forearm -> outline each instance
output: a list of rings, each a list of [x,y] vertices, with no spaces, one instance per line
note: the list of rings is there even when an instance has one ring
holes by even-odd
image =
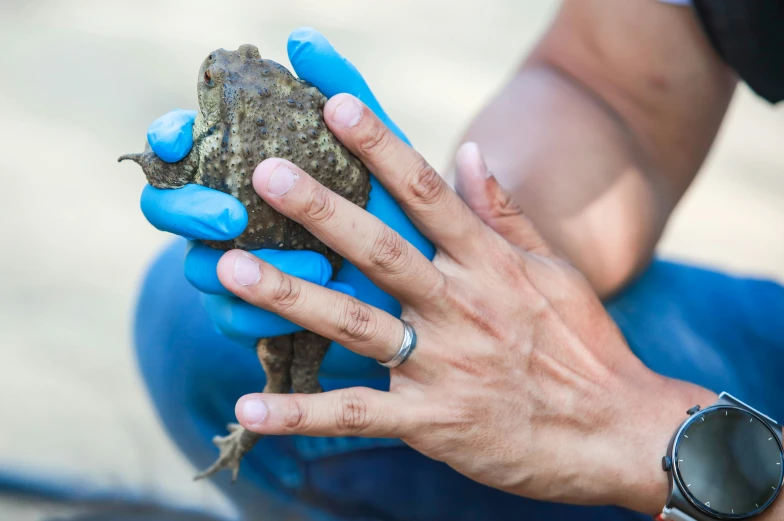
[[[552,26],[516,74],[470,125],[463,140],[476,141],[485,153],[490,169],[539,227],[552,246],[585,273],[602,297],[613,293],[646,264],[674,206],[695,175],[709,149],[732,94],[735,81],[728,69],[716,58],[689,11],[645,0],[599,2],[567,0]]]
[[[611,293],[630,277],[648,258],[671,210],[650,174],[642,164],[642,153],[623,123],[601,102],[584,87],[549,63],[528,64],[472,122],[464,141],[476,141],[484,152],[491,171],[537,225],[551,246],[582,271],[601,295]]]

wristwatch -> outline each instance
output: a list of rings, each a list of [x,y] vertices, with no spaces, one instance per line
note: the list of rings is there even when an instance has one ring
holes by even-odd
[[[670,442],[667,453],[662,460],[662,467],[670,476],[670,495],[660,518],[681,521],[707,521],[719,519],[749,519],[761,513],[772,504],[780,492],[784,478],[784,451],[782,447],[782,428],[777,422],[730,395],[723,392],[716,403],[702,410],[698,405],[686,412],[690,416],[678,429]]]

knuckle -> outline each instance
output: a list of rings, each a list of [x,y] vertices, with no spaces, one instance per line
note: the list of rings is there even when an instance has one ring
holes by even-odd
[[[373,242],[370,250],[369,259],[373,266],[389,272],[398,272],[404,269],[408,262],[407,259],[405,240],[396,232],[390,228],[384,226]]]
[[[304,208],[305,215],[308,220],[314,223],[324,223],[330,220],[334,215],[336,210],[334,201],[329,192],[321,186],[318,186],[311,191]]]
[[[504,251],[496,260],[496,264],[498,272],[502,278],[508,281],[513,287],[519,287],[523,285],[527,285],[529,279],[528,266],[524,257],[514,251]]]
[[[434,277],[431,284],[423,289],[423,296],[427,298],[428,301],[432,302],[443,303],[449,301],[449,294],[451,290],[449,279],[443,276],[440,272],[436,272],[437,277]]]
[[[383,157],[392,141],[392,133],[384,126],[376,121],[364,128],[364,131],[358,138],[357,146],[359,151],[364,157],[377,159]]]
[[[300,286],[294,282],[294,279],[288,276],[281,276],[279,283],[274,288],[270,294],[270,300],[274,307],[279,310],[285,310],[290,309],[296,305],[300,299]]]
[[[509,193],[504,190],[497,190],[493,198],[492,207],[496,216],[501,218],[514,217],[523,215],[523,211],[517,202],[513,199]]]
[[[371,338],[375,329],[375,316],[370,307],[366,304],[360,301],[353,299],[346,299],[346,303],[341,309],[338,321],[338,327],[340,332],[344,335],[357,340],[366,340]]]
[[[420,157],[416,163],[411,167],[410,172],[406,177],[407,181],[407,190],[413,197],[423,203],[432,203],[438,200],[443,196],[446,185],[438,173],[424,158]]]
[[[367,403],[358,393],[347,391],[342,394],[338,402],[338,407],[336,415],[336,422],[338,427],[341,431],[358,432],[366,429],[369,424],[369,419]]]
[[[305,430],[309,427],[311,418],[306,405],[301,398],[294,395],[292,395],[289,401],[289,406],[283,419],[283,423],[286,428],[294,432]]]

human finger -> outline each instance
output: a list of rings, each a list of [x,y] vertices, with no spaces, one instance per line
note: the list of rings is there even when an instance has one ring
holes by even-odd
[[[332,276],[332,267],[324,256],[316,252],[304,250],[281,250],[262,249],[249,252],[280,270],[291,275],[319,285],[326,285]],[[184,267],[185,276],[194,287],[205,293],[228,296],[232,294],[219,281],[216,271],[218,262],[225,251],[216,249],[196,241],[191,241],[187,246]]]
[[[473,212],[488,226],[512,244],[527,251],[543,255],[552,255],[551,250],[530,219],[525,215],[522,208],[498,182],[489,170],[479,148],[475,143],[470,142],[462,145],[458,150],[455,161],[456,173],[455,183],[457,192]]]
[[[235,405],[235,413],[239,422],[247,429],[257,433],[271,435],[352,436],[398,438],[406,438],[420,426],[422,416],[417,407],[400,395],[362,387],[355,387],[314,394],[276,394],[262,393],[243,396]]]
[[[256,169],[253,176],[254,190],[274,209],[301,224],[322,242],[349,261],[385,291],[399,299],[411,303],[426,301],[432,304],[432,295],[437,292],[443,282],[441,274],[428,259],[395,231],[366,211],[329,190],[291,162],[276,158],[263,161]]]
[[[290,276],[246,252],[232,250],[222,257],[218,265],[217,271],[222,284],[247,303],[272,312],[312,332],[335,341],[350,350],[361,355],[383,361],[390,360],[397,352],[403,340],[404,330],[401,321],[388,313],[349,296]]]
[[[342,94],[330,99],[324,107],[325,122],[342,143],[360,159],[397,201],[419,230],[442,251],[458,260],[468,244],[474,244],[484,230],[484,226],[435,170],[419,153],[399,139],[363,104],[353,96]]]
[[[254,346],[258,339],[284,335],[302,331],[302,327],[270,311],[252,305],[233,295],[228,296],[220,295],[202,294],[201,299],[215,329],[222,334],[248,347]],[[354,290],[350,285],[331,281],[325,287],[354,297]]]

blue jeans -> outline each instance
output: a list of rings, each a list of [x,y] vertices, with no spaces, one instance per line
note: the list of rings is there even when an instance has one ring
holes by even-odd
[[[226,474],[213,478],[237,504],[245,519],[437,521],[499,520],[508,519],[546,520],[571,519],[612,521],[648,519],[642,515],[614,507],[581,507],[546,503],[513,496],[469,481],[443,464],[420,455],[398,440],[288,436],[266,437],[245,457],[239,483],[230,485]],[[706,270],[657,260],[635,283],[606,306],[639,358],[652,370],[668,376],[694,382],[718,392],[727,391],[775,418],[784,419],[784,392],[784,287],[771,282],[736,278]],[[240,347],[213,330],[197,295],[181,273],[185,241],[178,240],[163,252],[150,269],[139,296],[134,329],[139,365],[163,424],[183,452],[199,469],[208,466],[218,454],[210,442],[213,435],[225,433],[225,424],[234,420],[234,403],[240,395],[261,390],[265,377],[254,352]],[[389,385],[386,379],[337,380],[321,377],[325,390],[359,384],[384,389]]]

